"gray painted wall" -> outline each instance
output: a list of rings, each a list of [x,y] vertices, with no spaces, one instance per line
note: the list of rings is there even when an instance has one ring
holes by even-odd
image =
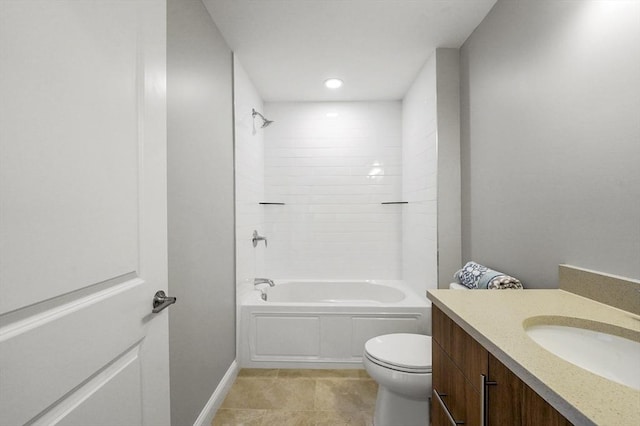
[[[435,53],[436,57],[436,91],[437,113],[437,162],[438,258],[438,288],[447,288],[453,279],[453,275],[461,267],[461,200],[460,139],[459,50],[450,48],[438,48]]]
[[[557,264],[563,263],[640,279],[640,24],[640,2],[606,1],[499,1],[461,49],[461,103],[463,234],[463,260],[475,260],[518,277],[529,287],[557,287]]]
[[[233,171],[232,54],[200,0],[168,0],[167,88],[168,104],[168,205],[169,235],[169,291],[179,302],[170,308],[170,345],[171,419],[174,426],[193,424],[235,358],[234,176]]]

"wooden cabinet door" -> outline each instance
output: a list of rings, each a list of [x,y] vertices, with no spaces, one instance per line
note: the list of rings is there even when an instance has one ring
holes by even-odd
[[[566,426],[572,424],[565,418],[546,401],[522,381],[510,370],[493,356],[489,353],[489,380],[496,383],[487,386],[487,403],[488,425],[502,426],[507,425],[538,426]]]
[[[438,343],[447,354],[451,354],[451,341],[453,321],[438,308],[434,305],[432,305],[432,337],[433,341]]]
[[[522,398],[524,383],[502,363],[496,359],[493,355],[488,354],[489,366],[489,381],[496,383],[487,386],[486,392],[487,404],[487,424],[497,426],[514,425],[518,425],[522,424]]]
[[[527,385],[523,383],[522,426],[536,426],[540,425],[549,426],[567,426],[572,424],[548,403]]]

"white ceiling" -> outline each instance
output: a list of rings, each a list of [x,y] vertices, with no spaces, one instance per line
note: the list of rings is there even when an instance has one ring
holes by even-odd
[[[203,0],[215,23],[251,78],[264,101],[304,101],[401,100],[423,64],[437,47],[460,47],[489,11],[497,0]],[[324,80],[330,77],[342,78],[345,84],[341,89],[331,91],[323,86]]]

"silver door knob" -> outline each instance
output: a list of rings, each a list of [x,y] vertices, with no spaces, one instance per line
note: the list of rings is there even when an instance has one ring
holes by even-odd
[[[158,313],[172,304],[176,303],[177,299],[176,297],[170,297],[166,295],[164,291],[161,290],[156,292],[153,299],[153,308],[152,313]]]

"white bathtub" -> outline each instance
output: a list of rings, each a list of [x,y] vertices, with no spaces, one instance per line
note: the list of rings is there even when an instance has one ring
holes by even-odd
[[[369,338],[379,335],[398,332],[431,334],[430,317],[430,302],[400,281],[374,280],[344,281],[275,280],[276,287],[266,287],[267,301],[262,300],[260,291],[251,289],[241,297],[240,314],[239,354],[240,367],[247,368],[360,368],[364,344]]]

